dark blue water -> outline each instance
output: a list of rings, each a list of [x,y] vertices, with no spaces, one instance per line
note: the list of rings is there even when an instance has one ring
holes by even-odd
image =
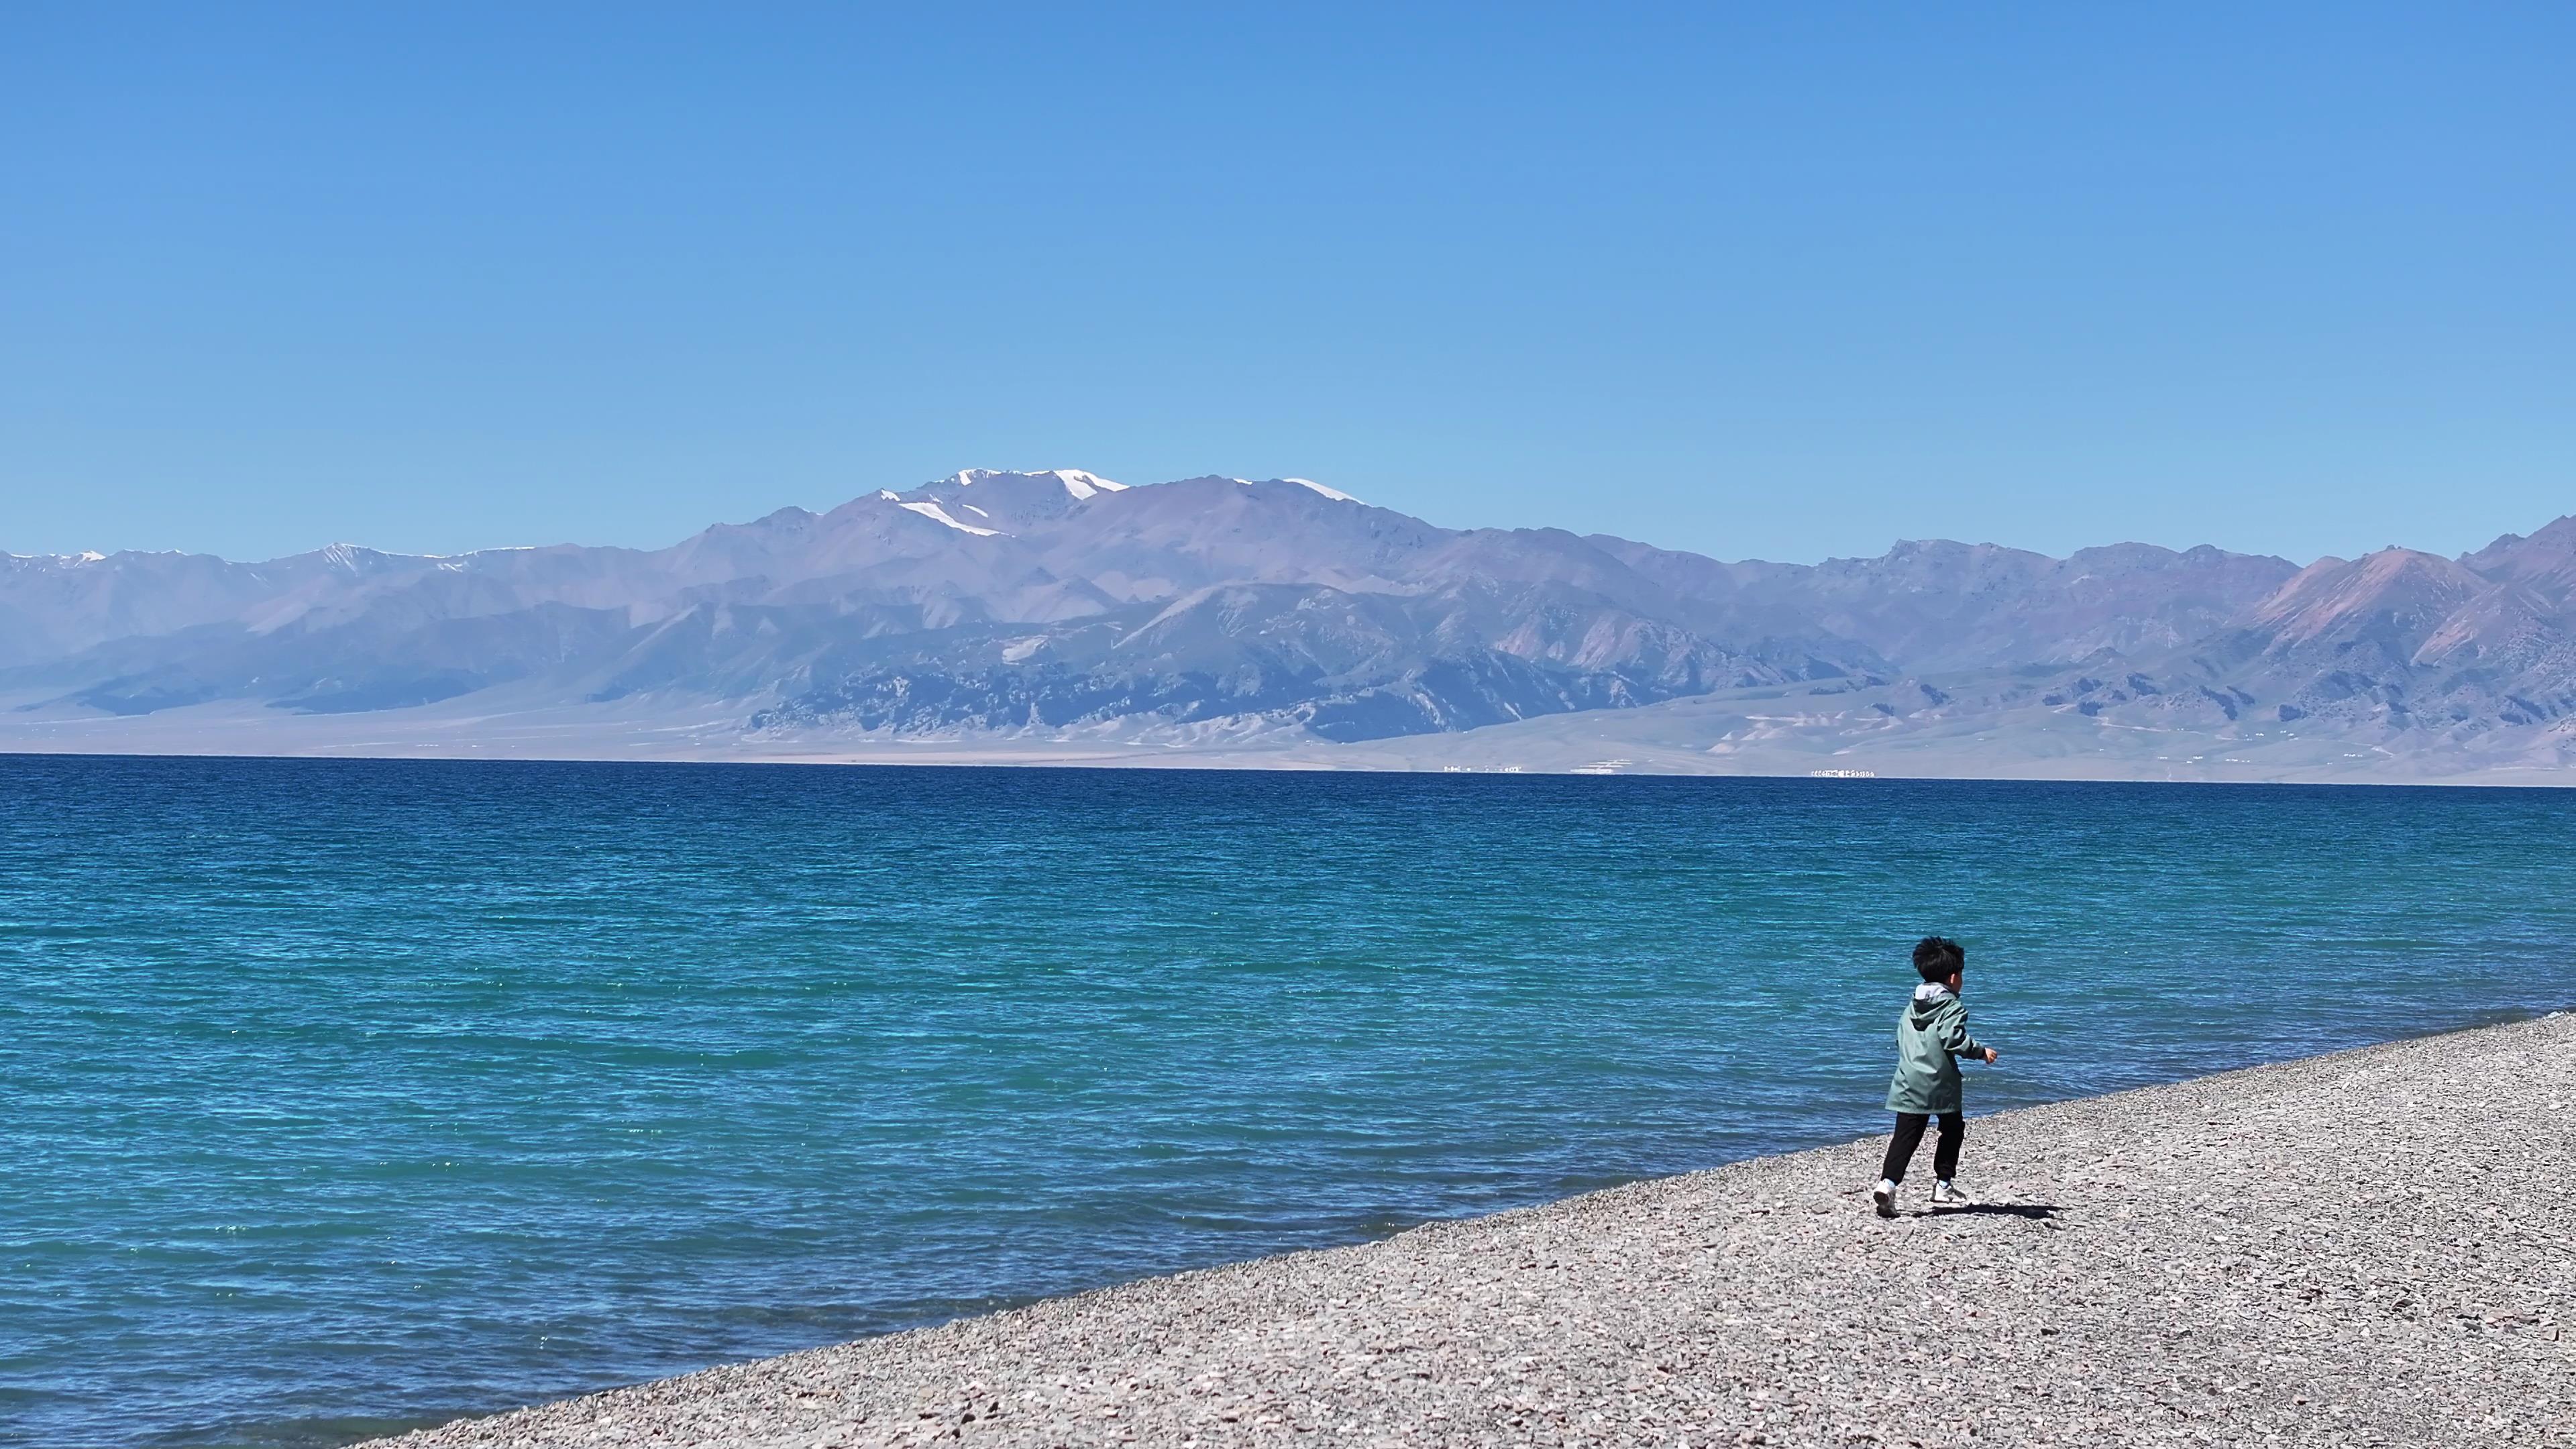
[[[1967,941],[1975,1021],[2009,1056],[1971,1079],[1971,1108],[1996,1109],[2576,1003],[2576,794],[2538,791],[0,757],[0,1438],[42,1445],[313,1444],[971,1312],[1022,1298],[1545,1199],[1599,1184],[1877,1130],[1909,943],[1935,929]]]

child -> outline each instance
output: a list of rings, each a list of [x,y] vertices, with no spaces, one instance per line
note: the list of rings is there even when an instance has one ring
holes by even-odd
[[[1898,1062],[1886,1103],[1897,1115],[1897,1124],[1883,1163],[1883,1177],[1871,1195],[1879,1216],[1894,1217],[1896,1192],[1932,1115],[1940,1116],[1940,1131],[1935,1153],[1936,1186],[1931,1199],[1935,1206],[1969,1206],[1972,1200],[1954,1185],[1954,1176],[1965,1135],[1959,1057],[1995,1062],[1999,1053],[1969,1036],[1963,1002],[1964,949],[1954,940],[1932,935],[1916,944],[1912,960],[1922,980],[1897,1028]]]

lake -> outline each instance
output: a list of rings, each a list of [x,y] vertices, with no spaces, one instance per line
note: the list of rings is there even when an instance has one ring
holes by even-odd
[[[1885,1129],[1881,1104],[1917,936],[1964,939],[1974,1022],[2007,1056],[1969,1075],[1970,1110],[1994,1110],[2576,1005],[2576,793],[2535,790],[0,756],[0,1440],[47,1445],[315,1445],[924,1322],[1143,1275],[1334,1242]]]

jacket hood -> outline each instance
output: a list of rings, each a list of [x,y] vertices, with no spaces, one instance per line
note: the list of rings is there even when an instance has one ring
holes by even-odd
[[[1916,988],[1910,1006],[1910,1015],[1918,1024],[1935,1014],[1946,1004],[1957,999],[1944,983],[1925,982]]]

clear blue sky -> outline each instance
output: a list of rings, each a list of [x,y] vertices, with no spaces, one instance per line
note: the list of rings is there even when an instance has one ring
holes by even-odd
[[[0,549],[182,547],[256,558],[342,539],[426,552],[555,540],[663,544],[705,525],[976,467],[1080,466],[1132,482],[1203,473],[1310,476],[1438,522],[1602,529],[1721,555],[1809,560],[1937,534],[2059,551],[2125,537],[2313,555],[2403,542],[2452,552],[2576,507],[2576,6],[1458,7],[15,5],[0,10]]]

